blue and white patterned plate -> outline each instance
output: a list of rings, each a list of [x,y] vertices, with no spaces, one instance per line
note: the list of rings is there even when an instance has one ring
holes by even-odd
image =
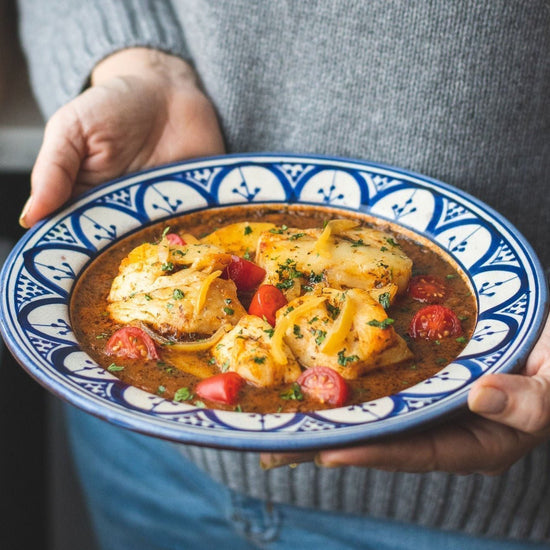
[[[13,250],[2,270],[1,332],[8,346],[21,365],[40,383],[61,398],[105,420],[150,435],[181,442],[234,449],[292,451],[340,445],[420,428],[443,418],[464,407],[471,384],[484,373],[509,372],[519,367],[536,341],[546,313],[547,295],[543,271],[530,246],[511,224],[481,202],[456,189],[423,176],[372,163],[339,159],[302,156],[260,154],[227,156],[172,165],[129,176],[101,186],[29,231]],[[69,319],[69,299],[76,280],[92,258],[121,238],[146,225],[194,210],[223,205],[254,202],[313,203],[368,213],[411,230],[435,243],[449,254],[468,275],[477,299],[479,314],[473,337],[460,356],[431,378],[397,394],[357,405],[306,414],[253,414],[200,409],[188,404],[173,402],[126,385],[98,365],[78,347]]]

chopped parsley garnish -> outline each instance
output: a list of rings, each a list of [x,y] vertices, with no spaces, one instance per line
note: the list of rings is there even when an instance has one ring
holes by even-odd
[[[170,302],[166,304],[166,309],[171,310],[173,309],[174,305],[174,304]]]
[[[294,241],[299,239],[306,235],[304,234],[306,233],[297,233],[293,235],[289,238],[290,241]]]
[[[294,279],[303,277],[305,275],[296,269],[296,262],[290,258],[288,258],[284,264],[279,264],[277,271],[277,274],[279,278],[279,282],[275,285],[281,290],[288,289],[294,286]]]
[[[399,244],[394,238],[390,237],[385,239],[387,243],[394,247],[399,247]]]
[[[162,385],[160,385],[157,390],[157,393],[162,395],[163,394],[166,392],[166,387]]]
[[[345,356],[345,348],[344,350],[340,350],[337,355],[338,355],[338,364],[345,367],[346,366],[350,363],[358,362],[359,358],[357,355]]]
[[[123,371],[125,367],[123,366],[116,365],[115,363],[111,363],[107,368],[108,371],[111,372],[118,372]]]
[[[195,406],[199,408],[206,408],[206,406],[204,402],[199,400],[196,400],[194,403]]]
[[[381,304],[384,309],[388,309],[390,306],[390,294],[389,292],[385,292],[381,294],[380,294],[378,298],[379,303]]]
[[[185,294],[184,292],[179,289],[174,289],[173,294],[173,298],[176,300],[180,300],[184,298]]]
[[[193,398],[193,395],[187,387],[181,387],[175,392],[173,400],[177,402],[180,402],[187,401]]]
[[[152,298],[150,294],[145,294],[144,296],[147,301],[153,300],[152,299]]]
[[[253,232],[252,228],[248,225],[244,227],[244,234],[245,236],[251,234]]]
[[[308,281],[312,284],[314,284],[322,282],[324,277],[324,272],[323,272],[316,274],[316,273],[312,271],[309,275],[308,277]]]
[[[368,325],[379,328],[384,330],[390,327],[395,321],[393,318],[387,318],[382,321],[379,321],[375,319],[372,320],[367,323]]]
[[[355,241],[352,241],[352,245],[351,246],[353,247],[366,246],[365,241],[364,243],[363,239],[359,239]]]
[[[467,339],[463,336],[461,336],[456,338],[456,342],[461,343],[466,343]]]
[[[296,324],[294,324],[293,329],[293,333],[295,337],[295,338],[299,339],[303,338],[303,334],[301,332],[300,326]]]
[[[262,331],[268,334],[269,338],[272,338],[274,333],[274,329],[272,328],[268,329],[264,329],[264,331]]]
[[[268,231],[274,234],[280,234],[284,233],[284,231],[288,230],[288,226],[284,225],[283,225],[279,228],[273,228]]]
[[[222,371],[220,372],[225,372],[229,369],[230,365],[230,361],[228,359],[226,360],[225,360],[220,369]]]
[[[285,392],[281,393],[280,397],[285,400],[296,400],[300,401],[304,399],[304,397],[302,393],[301,388],[299,384],[295,382],[292,385],[290,389]]]
[[[315,333],[316,334],[315,341],[317,345],[321,345],[321,343],[325,340],[326,336],[326,331],[320,330],[316,330]]]
[[[243,256],[244,259],[249,260],[251,259],[251,255],[249,249],[247,248],[244,253]]]
[[[186,255],[187,251],[188,250],[183,251],[179,249],[174,249],[176,250],[172,250],[171,253],[174,256],[182,256]]]
[[[172,262],[168,262],[164,264],[163,263],[161,267],[162,271],[168,272],[173,271],[174,267],[174,265]]]
[[[326,308],[328,313],[332,320],[334,320],[339,316],[340,312],[340,308],[331,304],[330,302],[326,302]]]
[[[233,315],[235,310],[229,307],[224,307],[223,310],[227,315]]]
[[[253,359],[254,363],[259,364],[264,364],[266,360],[266,357],[264,356],[254,356]]]

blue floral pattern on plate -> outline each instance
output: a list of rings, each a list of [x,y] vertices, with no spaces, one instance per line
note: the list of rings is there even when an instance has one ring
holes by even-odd
[[[469,387],[481,374],[492,372],[509,372],[519,367],[534,344],[542,326],[547,306],[547,293],[543,271],[530,246],[510,223],[479,201],[450,186],[416,174],[368,162],[322,157],[264,154],[249,154],[207,159],[171,165],[128,176],[99,187],[28,232],[11,253],[2,270],[1,330],[5,341],[18,361],[34,378],[59,397],[110,422],[157,437],[197,444],[236,449],[293,451],[352,443],[429,425],[464,407]],[[397,394],[357,405],[306,414],[253,414],[202,409],[183,403],[177,403],[124,384],[97,364],[80,349],[70,326],[69,298],[77,278],[92,258],[121,238],[143,226],[188,212],[215,206],[267,202],[320,204],[373,215],[428,239],[448,253],[468,275],[478,303],[478,319],[472,339],[460,356],[434,376]]]

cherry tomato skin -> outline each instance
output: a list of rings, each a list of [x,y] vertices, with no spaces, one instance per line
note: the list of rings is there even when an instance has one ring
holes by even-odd
[[[255,315],[261,318],[265,318],[273,327],[276,321],[276,311],[288,303],[286,298],[280,289],[272,285],[261,285],[256,292],[253,297],[248,311],[250,315]]]
[[[409,329],[409,335],[413,338],[417,339],[438,340],[447,337],[462,335],[462,327],[458,318],[454,312],[448,308],[440,305],[430,305],[422,308],[412,318]]]
[[[419,276],[412,277],[408,286],[408,294],[414,299],[421,302],[431,304],[438,304],[444,301],[448,291],[447,286],[443,280],[435,276],[429,275],[417,275]]]
[[[316,400],[337,407],[344,405],[349,395],[349,389],[345,380],[338,372],[328,367],[318,366],[305,370],[298,379],[297,382],[300,386],[303,393]]]
[[[226,274],[229,279],[233,280],[239,291],[250,291],[256,288],[262,281],[267,272],[261,267],[250,261],[235,255],[233,255],[229,264],[226,269]]]
[[[155,345],[151,337],[140,328],[131,326],[127,326],[117,330],[108,340],[105,349],[107,355],[112,355],[132,359],[149,359],[158,360],[159,356]]]
[[[200,398],[223,404],[232,405],[237,402],[239,392],[244,383],[244,379],[238,374],[234,372],[224,372],[202,380],[195,386],[195,392]]]
[[[178,234],[174,233],[169,233],[165,236],[169,243],[170,244],[176,246],[182,246],[186,245],[186,243]]]

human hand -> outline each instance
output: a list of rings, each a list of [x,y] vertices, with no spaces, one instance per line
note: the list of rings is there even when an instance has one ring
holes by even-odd
[[[443,471],[459,474],[480,473],[491,475],[503,473],[515,462],[537,445],[550,437],[550,319],[548,319],[541,336],[531,353],[521,374],[494,374],[483,376],[473,385],[468,397],[468,405],[471,412],[461,418],[423,432],[348,448],[324,450],[317,453],[283,454],[261,454],[261,464],[266,468],[314,460],[318,465],[327,467],[350,466],[367,467],[390,471],[418,472]]]
[[[198,86],[196,75],[188,64],[181,59],[158,51],[141,48],[133,48],[115,53],[98,64],[92,74],[90,87],[55,113],[46,125],[43,142],[31,174],[31,195],[22,212],[20,222],[25,227],[30,227],[60,206],[72,196],[109,179],[140,169],[183,159],[224,153],[223,139],[213,106]]]

